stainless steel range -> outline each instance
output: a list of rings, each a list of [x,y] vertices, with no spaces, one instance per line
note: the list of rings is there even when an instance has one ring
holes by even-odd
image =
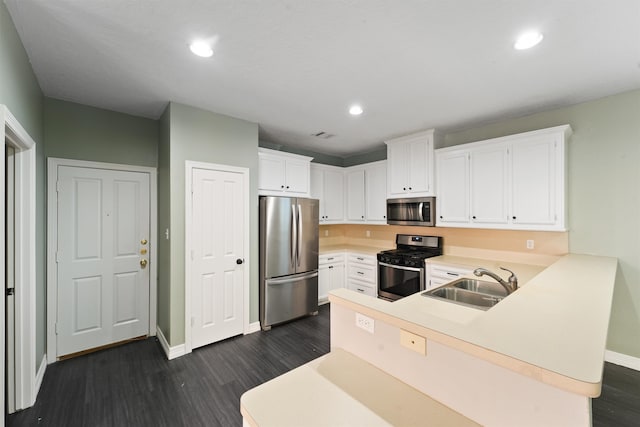
[[[422,236],[398,234],[396,238],[396,249],[384,251],[377,254],[378,264],[378,298],[394,301],[425,289],[425,270],[424,259],[432,257],[442,255],[442,237],[436,236]]]

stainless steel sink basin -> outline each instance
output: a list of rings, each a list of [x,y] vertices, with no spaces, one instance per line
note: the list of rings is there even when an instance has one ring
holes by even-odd
[[[491,282],[462,278],[441,287],[422,293],[423,296],[444,300],[461,305],[483,310],[487,310],[495,305],[507,296],[507,292],[500,284]]]
[[[458,289],[462,289],[477,293],[487,294],[496,296],[501,297],[506,297],[508,294],[506,290],[503,286],[498,283],[486,281],[477,280],[473,279],[459,279],[447,285],[447,286],[451,285]]]

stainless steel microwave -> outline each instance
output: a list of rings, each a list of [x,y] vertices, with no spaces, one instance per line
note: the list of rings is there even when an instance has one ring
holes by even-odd
[[[435,226],[435,197],[423,197],[421,198],[413,198],[387,199],[387,223],[393,225]]]

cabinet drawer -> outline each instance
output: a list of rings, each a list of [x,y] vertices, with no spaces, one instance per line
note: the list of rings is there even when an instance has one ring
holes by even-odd
[[[359,254],[350,253],[348,256],[348,261],[351,263],[356,263],[369,265],[374,266],[378,265],[377,264],[377,260],[376,256]]]
[[[431,276],[445,279],[448,278],[451,280],[455,280],[456,279],[473,273],[473,268],[456,267],[448,266],[443,265],[431,264],[430,268]]]
[[[319,256],[319,263],[320,265],[327,264],[340,263],[344,262],[345,258],[345,254],[343,253],[333,253],[331,254],[324,254]]]
[[[353,264],[349,264],[348,269],[348,277],[352,278],[356,278],[366,282],[375,283],[376,281],[375,268],[365,265]]]
[[[375,287],[368,283],[363,282],[356,280],[349,279],[347,288],[356,292],[375,297],[377,296],[377,292]]]

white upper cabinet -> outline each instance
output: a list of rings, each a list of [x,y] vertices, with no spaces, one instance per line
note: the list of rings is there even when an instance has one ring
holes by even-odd
[[[508,150],[506,144],[496,144],[470,151],[470,189],[471,201],[470,206],[471,222],[481,225],[498,224],[507,224],[508,220],[507,197],[507,172]]]
[[[350,222],[364,222],[366,213],[365,209],[365,170],[361,168],[354,169],[348,169],[346,173],[346,198],[347,212],[346,219]]]
[[[387,176],[388,198],[433,196],[435,192],[434,184],[434,131],[430,130],[386,141],[388,167]]]
[[[311,163],[311,186],[310,197],[319,199],[320,203],[320,223],[340,223],[344,221],[344,168]]]
[[[387,161],[380,161],[346,168],[346,200],[347,212],[346,216],[347,222],[354,223],[361,223],[359,222],[386,224],[386,194],[387,172]]]
[[[437,225],[448,226],[456,226],[456,224],[465,224],[469,222],[469,153],[465,150],[459,150],[461,151],[437,152],[438,188],[438,196],[436,200],[436,221]]]
[[[564,215],[564,148],[564,139],[557,135],[552,138],[545,136],[534,136],[527,138],[523,138],[511,146],[511,220],[513,224],[530,226],[555,227]]]
[[[438,226],[531,230],[562,231],[567,230],[566,213],[566,140],[572,131],[569,125],[556,127],[436,150],[438,191],[436,205]]]
[[[258,150],[259,159],[258,178],[259,194],[264,195],[271,195],[303,197],[309,197],[310,193],[310,163],[313,158],[282,152],[260,148]]]
[[[367,222],[377,222],[386,224],[386,198],[387,176],[387,163],[385,160],[365,165],[365,184],[366,216]]]

